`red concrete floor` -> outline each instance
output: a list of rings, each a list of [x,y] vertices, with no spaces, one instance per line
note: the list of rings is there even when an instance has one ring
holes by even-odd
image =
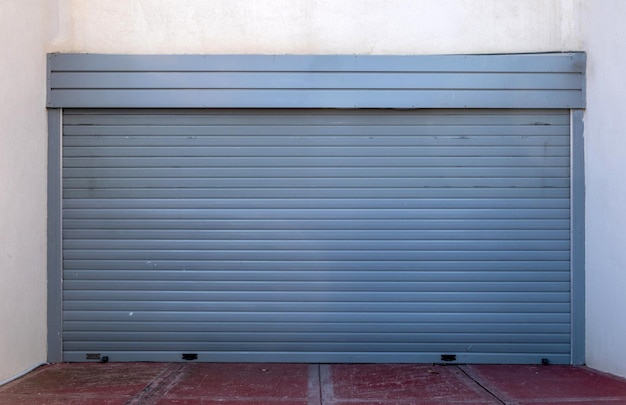
[[[370,405],[509,404],[513,405],[540,404],[560,405],[565,404],[626,404],[626,380],[600,373],[584,367],[552,366],[527,366],[473,365],[469,366],[411,365],[316,365],[297,364],[123,363],[94,364],[90,363],[46,365],[25,376],[0,388],[0,405],[61,405],[120,405],[124,404],[169,405],[213,404],[230,405],[300,405]]]

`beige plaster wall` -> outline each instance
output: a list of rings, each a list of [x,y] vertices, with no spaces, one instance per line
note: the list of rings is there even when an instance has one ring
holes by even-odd
[[[48,28],[48,6],[53,0],[0,0],[0,382],[46,360],[46,201],[47,127],[45,103],[46,83],[46,48],[50,39]]]

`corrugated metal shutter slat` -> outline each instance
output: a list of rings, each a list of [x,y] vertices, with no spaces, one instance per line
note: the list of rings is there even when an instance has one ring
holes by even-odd
[[[81,362],[87,353],[101,353],[116,361],[179,360],[182,352],[198,353],[201,361],[434,362],[443,354],[456,354],[460,362],[536,362],[545,357],[556,363],[568,363],[570,350],[569,111],[508,110],[406,111],[371,110],[65,110],[63,155],[64,359]]]

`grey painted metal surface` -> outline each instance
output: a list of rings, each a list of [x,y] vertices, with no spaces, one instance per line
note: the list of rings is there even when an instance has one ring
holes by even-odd
[[[47,338],[48,348],[47,352],[48,362],[57,362],[62,361],[62,184],[61,180],[62,164],[61,146],[62,136],[62,109],[49,109],[48,114],[48,152],[47,217],[47,284]]]
[[[158,108],[378,108],[584,108],[584,78],[586,58],[584,53],[558,53],[554,54],[412,56],[343,56],[185,55],[125,55],[49,54],[48,107]]]
[[[149,360],[180,361],[182,353],[197,353],[200,361],[402,362],[439,362],[441,354],[455,354],[458,362],[539,363],[543,357],[554,363],[572,362],[570,268],[570,116],[567,110],[465,110],[401,111],[379,110],[67,110],[64,119],[63,171],[64,361],[84,361],[87,353],[100,353],[115,361]]]
[[[571,206],[572,212],[571,233],[572,245],[571,249],[572,259],[572,359],[572,364],[579,365],[585,364],[585,183],[584,166],[585,162],[584,155],[584,124],[583,120],[584,114],[582,110],[573,110],[571,114],[572,150],[571,162],[572,174],[572,185]]]

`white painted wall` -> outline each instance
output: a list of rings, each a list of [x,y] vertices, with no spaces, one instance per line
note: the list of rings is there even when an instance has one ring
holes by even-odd
[[[576,12],[580,0],[418,0],[185,0],[62,0],[61,20],[66,22],[54,45],[55,50],[65,52],[115,53],[204,53],[321,54],[426,54],[449,53],[505,53],[580,50],[581,37]]]
[[[626,126],[623,120],[626,112],[626,28],[624,21],[626,14],[626,1],[587,0],[581,14],[585,39],[584,47],[588,53],[588,89],[585,122],[586,164],[586,230],[587,254],[586,258],[587,318],[587,362],[589,366],[626,377]]]
[[[46,360],[46,174],[47,128],[45,102],[46,80],[46,47],[49,42],[47,6],[51,0],[0,0],[0,382]]]

